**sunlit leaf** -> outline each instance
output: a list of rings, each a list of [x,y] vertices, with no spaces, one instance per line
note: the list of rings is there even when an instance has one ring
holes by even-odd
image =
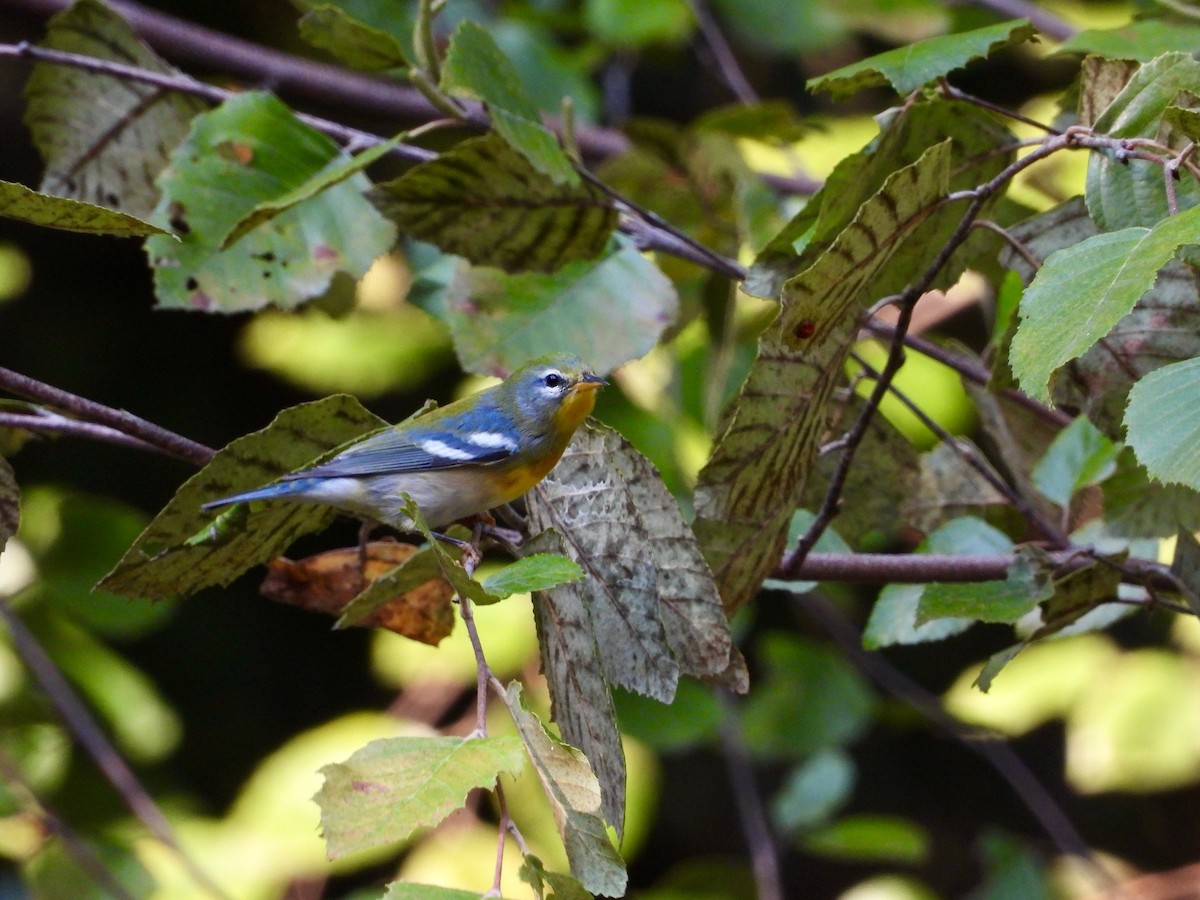
[[[1042,494],[1061,506],[1067,506],[1076,492],[1086,487],[1100,483],[1116,471],[1116,462],[1122,447],[1106,438],[1083,416],[1079,416],[1057,435],[1032,473],[1034,483]]]
[[[1139,460],[1152,476],[1164,482],[1182,484],[1194,489],[1200,489],[1200,380],[1200,358],[1172,364],[1146,375],[1132,388],[1125,420],[1128,431],[1128,440]]]
[[[862,305],[873,299],[868,293],[900,245],[926,217],[948,188],[950,150],[948,141],[930,148],[917,163],[894,172],[877,195],[861,207],[853,223],[811,267],[785,285],[780,314],[760,339],[756,363],[727,414],[728,419],[696,489],[696,533],[718,583],[726,609],[733,612],[747,602],[779,560],[792,512],[798,506],[828,421],[830,400],[841,381],[841,367],[856,332]]]
[[[511,272],[528,271],[551,272],[572,261],[595,258],[603,251],[616,224],[616,213],[609,198],[597,188],[584,182],[556,184],[495,135],[468,139],[426,163],[419,164],[400,177],[377,185],[372,195],[378,209],[407,233],[482,265],[492,265]]]
[[[6,459],[0,456],[0,550],[7,542],[16,532],[20,519],[20,491],[13,470]]]
[[[413,545],[390,540],[370,542],[361,550],[357,547],[339,548],[296,561],[281,557],[269,561],[267,573],[259,592],[270,599],[309,610],[342,617],[338,623],[383,628],[409,638],[436,646],[453,628],[454,616],[451,599],[455,592],[444,579],[431,551],[420,551]]]
[[[407,131],[385,141],[381,142],[349,158],[341,158],[283,195],[257,204],[253,209],[237,222],[221,242],[221,250],[225,250],[262,224],[354,176],[401,144],[407,138]]]
[[[1130,388],[1142,375],[1173,362],[1200,356],[1200,293],[1195,272],[1179,260],[1172,260],[1160,269],[1152,287],[1136,302],[1132,311],[1116,323],[1102,340],[1093,345],[1080,358],[1068,361],[1052,379],[1050,394],[1057,405],[1082,411],[1096,427],[1113,440],[1123,439],[1125,409]],[[1069,248],[1099,234],[1081,198],[1071,199],[1046,213],[1011,227],[1010,232],[1040,260],[1061,249]],[[1035,273],[1018,254],[1006,252],[1003,264],[1019,272],[1027,284]],[[1174,533],[1174,525],[1162,533]]]
[[[538,898],[545,897],[546,886],[551,888],[554,900],[591,900],[592,896],[573,876],[547,870],[539,858],[531,854],[526,854],[520,872],[521,879],[532,887]]]
[[[602,815],[602,797],[600,785],[583,752],[557,740],[548,734],[540,721],[522,703],[520,685],[511,684],[505,698],[521,739],[541,783],[565,847],[572,874],[588,891],[614,897],[624,895],[627,879],[623,861],[610,842]]]
[[[471,891],[435,885],[406,882],[391,882],[380,900],[480,900],[481,894],[477,891]]]
[[[933,37],[859,61],[808,81],[807,86],[810,91],[828,91],[835,100],[845,99],[866,88],[889,85],[902,96],[963,66],[975,59],[984,57],[996,51],[1025,42],[1035,34],[1035,29],[1024,19],[996,24],[962,33]]]
[[[365,201],[366,178],[359,173],[264,222],[227,249],[219,249],[228,234],[261,204],[293,202],[292,191],[304,192],[343,172],[344,161],[333,141],[298,120],[290,110],[269,94],[247,93],[232,98],[213,111],[197,117],[186,141],[172,153],[170,165],[158,181],[163,193],[152,220],[171,228],[181,240],[152,236],[145,245],[155,274],[156,293],[161,307],[226,312],[258,309],[270,305],[291,309],[323,293],[339,270],[358,278],[394,241],[394,229]]]
[[[920,865],[930,853],[930,836],[919,824],[897,816],[857,814],[842,818],[827,826],[807,834],[802,838],[802,845],[806,851],[849,861],[869,861]]]
[[[509,373],[549,347],[579,355],[601,373],[646,354],[676,318],[679,303],[672,282],[634,247],[627,244],[601,258],[568,264],[553,274],[530,273],[510,275],[493,268],[471,267],[459,271],[447,288],[441,313],[450,328],[461,361],[465,369],[483,374]]]
[[[0,181],[0,215],[39,226],[90,234],[129,237],[153,235],[170,235],[164,229],[123,212],[68,198],[41,193],[16,183]]]
[[[345,394],[283,410],[267,428],[237,439],[215,455],[212,461],[185,483],[99,586],[115,593],[155,599],[191,594],[207,586],[226,585],[248,568],[276,557],[300,535],[325,528],[337,514],[330,508],[284,501],[264,501],[235,532],[203,539],[216,514],[199,509],[202,503],[261,485],[313,461],[349,441],[387,424]]]
[[[485,103],[497,133],[535,169],[557,185],[579,186],[580,179],[554,134],[542,124],[539,112],[520,81],[518,72],[482,24],[465,19],[459,24],[451,38],[442,70],[442,88],[452,95],[469,97]]]
[[[1084,353],[1115,326],[1153,286],[1159,271],[1183,245],[1200,241],[1200,212],[1193,208],[1159,222],[1154,228],[1135,227],[1099,234],[1050,255],[1026,291],[1020,306],[1021,321],[1013,340],[1010,361],[1014,374],[1026,392],[1039,399],[1049,399],[1049,378],[1059,367]]]
[[[393,35],[358,20],[345,10],[337,6],[321,4],[311,9],[297,22],[301,37],[313,46],[328,51],[349,66],[368,71],[379,71],[408,65],[407,55],[403,46]]]
[[[653,3],[645,3],[638,0],[588,0],[584,4],[584,20],[590,32],[605,43],[618,47],[637,47],[661,42],[678,43],[686,40],[695,24],[689,5],[683,0],[659,0]]]
[[[1181,531],[1177,534],[1175,554],[1171,566],[1171,571],[1182,586],[1188,603],[1195,612],[1200,616],[1200,543],[1191,532]]]
[[[516,593],[525,593],[548,589],[564,583],[576,582],[584,578],[584,572],[576,562],[565,557],[553,554],[534,554],[511,563],[484,579],[483,586],[488,592],[500,597],[506,597]]]
[[[1170,213],[1161,165],[1150,161],[1121,159],[1116,150],[1100,149],[1089,154],[1086,194],[1088,210],[1101,230],[1115,231],[1133,226],[1152,227]],[[1168,107],[1177,104],[1180,93],[1200,94],[1200,63],[1189,53],[1167,53],[1141,66],[1095,122],[1095,131],[1115,137],[1157,140],[1163,137],[1163,116]],[[1175,193],[1180,210],[1188,210],[1200,203],[1200,180],[1186,175],[1176,183]],[[1167,142],[1180,150],[1188,141],[1181,134]]]
[[[1191,54],[1200,42],[1200,26],[1161,18],[1146,18],[1129,22],[1117,28],[1099,29],[1086,29],[1079,31],[1060,44],[1056,53],[1079,53],[1092,54],[1117,60],[1135,60],[1146,63],[1159,55],[1173,51]]]
[[[465,802],[470,789],[492,787],[501,772],[517,776],[525,766],[521,740],[515,736],[463,738],[453,737],[405,737],[375,740],[344,761],[321,768],[325,782],[314,799],[321,808],[321,826],[331,858],[407,839],[419,827],[435,825]]]
[[[139,219],[149,218],[160,197],[154,179],[167,164],[169,152],[185,138],[190,120],[208,107],[204,101],[186,94],[125,78],[48,63],[36,63],[27,85],[25,121],[47,166],[41,187],[43,192],[118,210]],[[44,47],[112,61],[169,76],[185,77],[152,52],[117,13],[97,0],[80,0],[51,19]]]

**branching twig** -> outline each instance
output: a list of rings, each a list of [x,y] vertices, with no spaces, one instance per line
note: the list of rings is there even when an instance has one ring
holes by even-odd
[[[196,884],[216,897],[222,898],[226,895],[183,849],[176,838],[171,825],[100,727],[41,645],[19,617],[11,610],[5,597],[0,596],[0,615],[9,631],[13,647],[83,749],[91,756],[106,778],[120,794],[130,809],[155,837],[159,841],[173,851]]]
[[[1053,39],[1063,41],[1073,36],[1079,31],[1075,26],[1055,15],[1043,7],[1027,0],[968,0],[973,4],[998,13],[1005,18],[1027,18],[1040,32]]]
[[[1057,548],[1066,548],[1070,543],[1068,536],[1042,515],[1028,500],[1015,490],[969,447],[958,440],[937,422],[926,414],[924,410],[893,383],[889,388],[889,392],[944,444],[958,454],[961,459],[1024,516],[1029,523]],[[869,378],[878,381],[880,376],[878,371],[858,354],[852,352],[851,356]]]
[[[966,747],[978,754],[1000,774],[1061,852],[1082,859],[1099,887],[1106,889],[1114,884],[1111,874],[1100,865],[1066,813],[1008,744],[990,735],[968,727],[944,711],[938,699],[912,680],[880,654],[870,653],[862,648],[861,635],[829,602],[813,594],[804,595],[792,594],[792,600],[797,612],[816,622],[838,645],[846,656],[882,690],[905,703],[938,728],[958,740]]]
[[[31,807],[31,814],[39,820],[44,831],[59,838],[66,853],[73,858],[81,870],[89,876],[96,885],[118,900],[134,900],[133,894],[128,891],[87,843],[78,836],[44,799],[40,797],[13,760],[0,751],[0,773],[6,786],[13,792],[23,796],[23,803]]]
[[[60,409],[79,419],[100,424],[185,461],[202,467],[210,461],[215,451],[205,446],[122,410],[118,410],[54,387],[6,368],[0,367],[0,389],[36,402]]]

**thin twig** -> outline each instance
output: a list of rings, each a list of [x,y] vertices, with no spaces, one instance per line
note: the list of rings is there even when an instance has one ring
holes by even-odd
[[[1091,135],[1090,129],[1076,126],[1049,138],[1039,147],[1012,163],[986,183],[973,190],[958,192],[945,200],[970,199],[969,205],[954,230],[921,276],[903,291],[897,304],[899,312],[887,358],[872,392],[862,410],[846,435],[846,444],[820,506],[809,528],[785,559],[783,571],[796,571],[837,513],[842,493],[857,450],[867,432],[870,422],[904,360],[904,344],[917,300],[927,291],[939,273],[970,233],[972,223],[977,219],[989,198],[1019,172],[1058,151],[1077,147]]]
[[[735,704],[731,697],[723,692],[718,692],[718,699],[722,708],[719,733],[723,755],[738,810],[740,824],[749,851],[758,900],[781,900],[785,897],[777,848],[769,826],[761,795],[755,780],[753,767],[741,732]]]
[[[889,387],[889,393],[904,406],[930,431],[945,445],[951,449],[995,490],[1001,494],[1046,539],[1059,549],[1069,546],[1070,540],[1066,534],[1042,515],[1029,501],[1013,488],[967,445],[957,439],[930,416],[904,392],[893,383]],[[869,378],[877,381],[880,373],[857,353],[851,352],[851,356]]]
[[[967,358],[952,352],[918,335],[906,334],[903,339],[906,346],[942,363],[970,381],[981,386],[988,386],[992,374],[987,368]],[[1046,421],[1059,427],[1065,427],[1073,421],[1073,417],[1040,403],[1014,388],[1003,388],[999,395],[1023,407]],[[876,319],[870,319],[864,324],[866,329],[883,338],[894,339],[896,332],[892,324]]]
[[[688,0],[696,21],[699,31],[711,55],[717,71],[738,101],[744,104],[754,104],[759,102],[759,97],[743,72],[731,47],[714,15],[705,0]]]
[[[10,427],[40,434],[65,435],[86,438],[138,450],[156,453],[162,453],[160,448],[107,426],[68,418],[47,410],[41,410],[35,413],[0,412],[0,427]]]
[[[185,852],[175,836],[171,825],[100,727],[36,638],[9,606],[7,598],[0,596],[0,617],[7,626],[13,647],[80,745],[91,757],[131,810],[157,840],[172,850],[195,883],[215,897],[222,898],[226,896],[205,871]]]
[[[1008,230],[995,222],[987,219],[979,219],[973,223],[972,227],[988,230],[1000,236],[1031,268],[1035,273],[1040,270],[1043,263],[1038,257],[1034,255],[1031,249]]]
[[[918,583],[969,583],[1004,580],[1010,568],[1017,560],[1017,554],[904,554],[811,552],[797,572],[785,571],[782,566],[771,576],[777,580],[820,581],[863,584]],[[1160,590],[1178,592],[1178,585],[1166,566],[1153,561],[1133,558],[1120,565],[1124,582],[1143,586],[1147,583]],[[1078,547],[1050,552],[1048,559],[1055,572],[1061,576],[1090,565],[1095,561]],[[1152,605],[1143,601],[1142,606]]]
[[[943,96],[972,104],[996,114],[1030,126],[1054,135],[1062,134],[1060,130],[1025,115],[1018,111],[1012,110],[989,101],[967,93],[955,87],[944,78],[939,81],[939,89]]]
[[[1108,889],[1115,884],[1113,877],[1098,861],[1066,813],[1008,744],[992,735],[968,727],[944,711],[938,699],[911,679],[880,654],[866,652],[862,647],[860,634],[831,603],[814,594],[791,594],[796,612],[815,622],[834,640],[845,655],[882,690],[908,705],[937,728],[960,741],[963,746],[978,754],[1000,774],[1060,851],[1083,861],[1099,888]]]
[[[1029,0],[968,0],[973,4],[998,13],[1003,17],[1012,19],[1027,18],[1042,34],[1059,41],[1067,40],[1079,31],[1075,26]]]
[[[104,425],[144,442],[170,455],[199,466],[207,464],[215,453],[212,449],[168,430],[123,410],[118,410],[54,387],[6,368],[0,367],[0,389],[36,402],[60,409],[80,419]]]
[[[130,893],[86,842],[70,828],[64,819],[60,817],[46,800],[38,795],[21,770],[6,754],[0,751],[0,775],[8,788],[15,793],[24,797],[23,802],[40,821],[43,831],[56,836],[61,840],[64,851],[73,858],[81,870],[89,876],[96,885],[118,900],[134,900],[134,895]]]

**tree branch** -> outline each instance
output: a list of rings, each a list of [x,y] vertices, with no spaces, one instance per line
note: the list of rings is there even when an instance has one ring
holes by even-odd
[[[216,451],[125,411],[114,409],[44,383],[6,368],[0,367],[0,389],[22,397],[60,409],[78,418],[103,425],[148,444],[163,452],[199,466],[207,465]]]
[[[0,617],[8,629],[13,647],[80,745],[91,757],[131,810],[157,840],[172,850],[196,884],[218,899],[226,896],[205,871],[183,850],[165,816],[109,740],[83,703],[33,634],[10,608],[6,597],[0,595]]]
[[[1063,41],[1075,35],[1079,29],[1040,6],[1027,0],[968,0],[971,4],[993,11],[1007,18],[1027,18],[1040,32],[1056,40]]]

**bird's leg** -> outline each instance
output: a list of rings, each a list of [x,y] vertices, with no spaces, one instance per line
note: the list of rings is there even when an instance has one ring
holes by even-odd
[[[378,523],[370,519],[364,518],[361,523],[358,536],[359,584],[356,593],[360,593],[367,588],[367,567],[369,559],[369,540],[371,535]]]

